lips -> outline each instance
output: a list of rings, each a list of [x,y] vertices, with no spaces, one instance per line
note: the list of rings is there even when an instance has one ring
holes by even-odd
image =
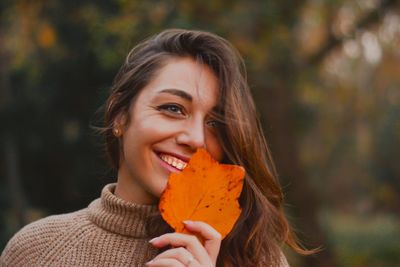
[[[178,158],[169,154],[161,153],[159,153],[159,155],[160,159],[169,165],[181,171],[182,170],[187,166],[187,163],[181,159]]]

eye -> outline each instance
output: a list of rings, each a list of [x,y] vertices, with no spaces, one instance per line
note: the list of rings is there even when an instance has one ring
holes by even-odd
[[[165,104],[158,107],[157,108],[158,110],[167,112],[172,114],[179,115],[184,115],[184,111],[183,107],[177,104]]]
[[[223,121],[216,119],[218,120],[213,119],[215,120],[208,120],[206,123],[207,128],[212,132],[215,133],[223,131],[224,127],[225,127],[225,123]]]
[[[210,120],[212,121],[209,121],[205,124],[208,124],[206,125],[212,128],[215,128],[219,126],[219,122],[215,120]]]

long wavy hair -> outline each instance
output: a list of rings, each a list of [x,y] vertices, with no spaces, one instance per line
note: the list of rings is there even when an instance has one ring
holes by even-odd
[[[122,114],[129,118],[129,108],[142,89],[149,83],[161,68],[167,64],[169,59],[179,57],[189,57],[206,65],[214,72],[219,81],[220,125],[218,133],[224,152],[224,163],[236,164],[245,167],[246,173],[243,190],[239,199],[242,210],[240,217],[230,234],[223,240],[217,262],[217,266],[279,266],[282,259],[281,247],[284,243],[300,254],[310,254],[308,250],[302,248],[293,232],[283,211],[283,195],[277,179],[277,173],[257,115],[256,108],[247,82],[245,66],[241,57],[235,48],[226,40],[214,34],[202,31],[171,29],[162,32],[145,40],[131,50],[115,78],[110,95],[105,106],[105,128],[104,132],[109,161],[116,171],[119,167],[121,149],[118,138],[114,136],[112,131],[116,118]]]

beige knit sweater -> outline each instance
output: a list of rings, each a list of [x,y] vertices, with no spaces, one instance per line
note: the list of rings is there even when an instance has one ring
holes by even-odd
[[[110,183],[103,190],[100,199],[96,199],[86,208],[72,213],[47,217],[28,225],[18,232],[8,243],[0,258],[0,266],[31,266],[142,266],[159,253],[148,242],[150,237],[146,230],[146,222],[152,214],[157,213],[157,205],[139,205],[127,202],[116,197],[113,193],[115,185]]]
[[[140,205],[124,201],[114,195],[115,184],[108,184],[102,191],[101,198],[95,200],[86,208],[72,213],[52,216],[39,220],[24,227],[9,241],[0,258],[0,267],[19,267],[27,266],[31,267],[44,266],[143,266],[160,252],[147,242],[155,235],[149,233],[150,228],[146,224],[151,221],[158,225],[153,214],[159,214],[156,205]],[[281,267],[289,266],[282,253],[282,260]]]

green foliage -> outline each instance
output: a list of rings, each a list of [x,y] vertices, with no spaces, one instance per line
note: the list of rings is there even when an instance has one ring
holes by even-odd
[[[377,216],[357,216],[354,214],[335,214],[325,215],[323,220],[325,225],[329,228],[328,231],[336,252],[343,266],[361,267],[390,266],[397,266],[400,261],[400,226],[399,219],[393,216],[381,214]]]

